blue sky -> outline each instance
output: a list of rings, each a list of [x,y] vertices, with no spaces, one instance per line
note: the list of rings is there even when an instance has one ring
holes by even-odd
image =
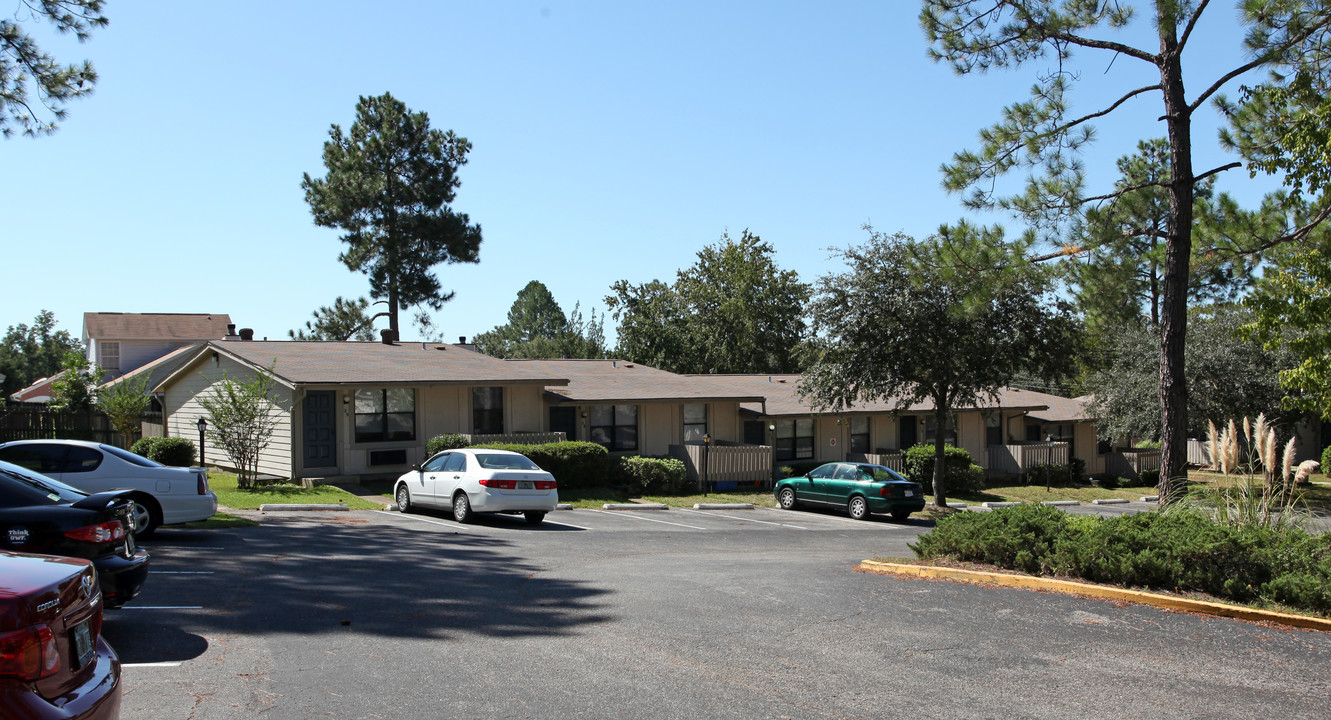
[[[351,125],[357,97],[388,92],[474,143],[455,204],[483,226],[481,263],[439,266],[440,282],[458,296],[432,317],[449,341],[501,325],[518,290],[534,278],[547,284],[564,309],[602,310],[611,283],[672,279],[706,245],[747,228],[775,246],[778,263],[809,280],[840,269],[827,250],[864,241],[863,225],[922,236],[963,216],[959,199],[941,190],[938,167],[996,119],[1003,105],[1025,94],[1041,66],[960,78],[928,60],[914,2],[526,2],[345,2],[341,0],[211,3],[109,0],[110,25],[82,46],[60,38],[45,43],[62,61],[92,59],[101,76],[95,95],[68,105],[69,117],[53,137],[0,141],[0,192],[7,277],[0,328],[29,321],[42,309],[53,310],[60,326],[78,336],[84,311],[225,312],[259,337],[284,338],[337,296],[368,296],[368,280],[339,263],[338,231],[314,227],[300,187],[302,173],[323,176],[321,152],[330,124]],[[1113,161],[1145,137],[1162,134],[1159,100],[1136,100],[1100,127],[1100,142],[1085,159],[1101,188],[1112,181]],[[1159,80],[1132,60],[1087,55],[1076,112],[1095,109],[1095,96]],[[1229,64],[1239,56],[1232,11],[1221,7],[1198,32],[1191,61]],[[1194,132],[1198,172],[1224,160],[1214,146],[1214,125],[1200,124]],[[1247,174],[1230,174],[1221,187],[1243,188]]]

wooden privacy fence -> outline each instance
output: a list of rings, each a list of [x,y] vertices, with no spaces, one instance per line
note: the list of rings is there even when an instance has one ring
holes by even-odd
[[[497,434],[465,434],[461,435],[472,445],[483,444],[517,444],[534,445],[561,442],[565,442],[565,432],[549,432],[547,433],[519,433]]]
[[[1133,479],[1139,479],[1142,473],[1149,471],[1159,471],[1161,464],[1161,451],[1153,449],[1116,449],[1106,455],[1106,472],[1112,475]]]
[[[1202,466],[1211,466],[1212,464],[1206,441],[1197,439],[1188,439],[1187,444],[1187,463],[1191,465]]]
[[[683,461],[688,471],[690,481],[696,483],[701,479],[710,488],[721,490],[747,485],[767,488],[771,486],[773,474],[773,448],[769,446],[740,445],[736,446],[696,445],[669,445],[669,455]]]
[[[0,413],[0,442],[41,439],[83,439],[127,448],[141,436],[162,436],[162,414],[158,412],[145,413],[141,419],[142,430],[127,442],[122,442],[122,436],[112,428],[109,418],[105,414],[95,410],[81,411],[53,411],[44,403],[19,403],[7,401]]]
[[[847,462],[866,463],[883,466],[899,473],[904,473],[904,455],[898,452],[896,453],[848,453],[847,458]]]
[[[1070,460],[1070,442],[1041,442],[1026,444],[990,445],[986,448],[987,461],[985,467],[988,474],[1007,475],[1025,475],[1036,467],[1050,465],[1067,465]]]

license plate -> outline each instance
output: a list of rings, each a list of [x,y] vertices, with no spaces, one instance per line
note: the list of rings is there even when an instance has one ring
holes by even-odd
[[[82,668],[92,660],[95,653],[90,627],[90,620],[86,620],[73,627],[74,654],[77,659],[76,668]]]
[[[517,489],[522,490],[529,490],[534,489],[534,484],[530,481],[519,481],[517,484]]]
[[[905,490],[904,492],[904,496],[907,497],[913,497],[914,493],[913,490]]]

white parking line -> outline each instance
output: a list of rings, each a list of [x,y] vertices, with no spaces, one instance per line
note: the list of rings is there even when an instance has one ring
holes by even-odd
[[[148,574],[163,574],[186,575],[209,575],[214,574],[214,571],[162,571],[150,570]]]
[[[450,528],[457,530],[470,531],[467,527],[459,524],[443,522],[413,515],[379,510],[380,511],[373,511],[378,513],[437,525]]]
[[[681,508],[682,510],[716,517],[721,517],[749,522],[765,524],[804,530],[808,530],[810,528],[782,523],[771,522],[736,516],[722,514],[712,511],[697,510],[689,508]]]
[[[149,546],[139,545],[139,548],[147,550],[225,550],[230,549],[225,547],[205,546]]]
[[[196,609],[202,609],[202,606],[121,606],[120,610],[173,610]]]
[[[547,519],[543,520],[544,524],[560,526],[584,530],[592,530],[592,528],[567,523],[552,521]]]
[[[183,664],[180,662],[155,662],[151,663],[122,663],[121,668],[143,668],[166,667],[178,667]]]
[[[637,515],[623,514],[627,511],[616,511],[614,512],[601,510],[591,509],[591,512],[600,513],[639,520],[659,523],[692,529],[705,530],[706,528],[688,525],[643,517]]]

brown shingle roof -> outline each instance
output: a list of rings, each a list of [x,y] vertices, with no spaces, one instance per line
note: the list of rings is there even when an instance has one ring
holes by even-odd
[[[735,393],[760,395],[766,398],[766,416],[801,416],[815,413],[814,407],[796,393],[800,375],[765,375],[728,375],[706,376],[714,382],[730,386]],[[1016,410],[1021,409],[1042,410],[1049,406],[1049,399],[1066,400],[1041,393],[1010,388],[999,390],[998,402],[984,406]],[[896,405],[890,402],[858,403],[845,412],[864,413],[886,413],[897,412]],[[904,412],[927,412],[933,409],[933,402],[925,401],[910,405]],[[755,404],[745,404],[742,409],[759,414],[763,412],[762,406]]]
[[[510,364],[526,366],[544,375],[569,378],[568,386],[547,388],[547,397],[559,401],[594,403],[668,401],[702,402],[711,401],[761,402],[762,395],[737,389],[723,382],[717,382],[710,376],[692,376],[680,375],[640,364],[616,360],[508,360]]]
[[[187,314],[183,313],[122,313],[86,312],[83,321],[83,333],[86,338],[118,340],[128,339],[205,341],[222,339],[226,334],[227,326],[231,321],[228,314],[206,313]]]
[[[412,342],[389,345],[379,342],[223,341],[204,345],[196,359],[214,351],[232,356],[251,365],[272,368],[275,376],[289,385],[306,384],[438,384],[535,383],[549,385],[563,385],[566,381],[563,376],[545,373],[535,368],[494,358],[452,345]]]

